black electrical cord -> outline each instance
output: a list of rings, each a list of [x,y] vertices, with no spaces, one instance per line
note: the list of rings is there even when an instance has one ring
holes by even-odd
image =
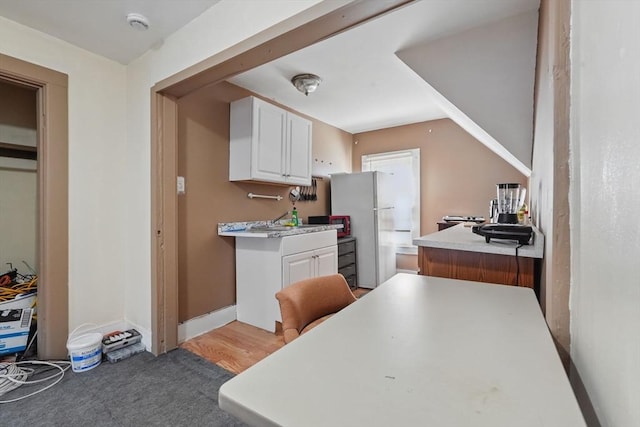
[[[524,244],[519,244],[515,249],[516,270],[516,286],[520,286],[519,281],[519,275],[520,273],[519,264],[518,249],[522,247],[523,245]]]

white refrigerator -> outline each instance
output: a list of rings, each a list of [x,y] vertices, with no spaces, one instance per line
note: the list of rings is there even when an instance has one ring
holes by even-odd
[[[393,207],[393,191],[388,174],[376,171],[370,172],[331,174],[331,215],[350,215],[351,235],[356,238],[357,265],[357,283],[359,287],[373,289],[385,281],[396,273],[396,262],[395,249],[393,241],[394,222]]]

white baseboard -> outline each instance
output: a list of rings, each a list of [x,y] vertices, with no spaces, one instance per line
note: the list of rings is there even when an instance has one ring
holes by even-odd
[[[184,322],[178,325],[178,342],[181,343],[187,340],[225,325],[237,319],[236,310],[236,306],[234,305],[198,317]]]
[[[76,335],[81,335],[84,333],[88,333],[97,332],[103,335],[116,331],[125,331],[129,329],[136,329],[142,336],[142,343],[145,345],[146,349],[150,351],[151,347],[151,332],[148,330],[132,323],[126,320],[122,320],[120,321],[113,321],[99,325],[88,323],[78,326],[82,326],[77,330]],[[73,328],[68,333],[70,334],[73,332]]]
[[[124,320],[120,321],[114,321],[99,325],[91,323],[86,323],[79,325],[75,328],[69,330],[69,334],[80,335],[84,333],[92,333],[97,332],[103,335],[115,331],[123,331],[130,328]]]
[[[232,321],[236,320],[236,307],[233,305],[204,315],[187,321],[178,325],[178,344],[187,340],[220,327]],[[97,332],[103,335],[115,331],[124,331],[130,329],[136,329],[142,336],[142,342],[149,352],[152,346],[152,332],[149,330],[126,320],[108,322],[101,325],[90,323],[83,324],[81,328],[76,332],[76,336],[85,333]],[[71,328],[69,335],[73,330]]]
[[[414,270],[402,269],[396,269],[397,273],[417,274],[418,274],[418,271]]]

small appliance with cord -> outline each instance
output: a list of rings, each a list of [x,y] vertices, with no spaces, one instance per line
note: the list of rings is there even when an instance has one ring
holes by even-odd
[[[489,243],[491,239],[513,240],[518,242],[521,245],[529,244],[532,238],[533,230],[531,226],[515,224],[486,224],[482,225],[477,225],[472,227],[472,232],[485,237],[485,241]]]

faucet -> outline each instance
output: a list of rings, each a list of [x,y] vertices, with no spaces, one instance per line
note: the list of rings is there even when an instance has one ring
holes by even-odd
[[[270,224],[273,225],[278,221],[286,216],[290,214],[290,211],[285,211],[283,214],[274,219],[270,221]]]

